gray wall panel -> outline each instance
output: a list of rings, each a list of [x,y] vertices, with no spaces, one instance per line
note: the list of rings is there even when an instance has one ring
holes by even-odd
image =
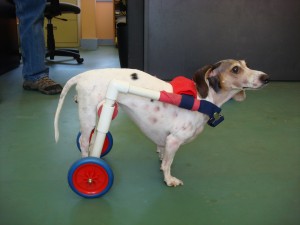
[[[215,0],[145,0],[145,70],[169,80],[176,75],[184,74],[191,77],[195,70],[206,64],[213,63],[219,60],[227,58],[246,59],[250,66],[268,73],[272,75],[273,80],[299,80],[300,60],[300,0],[295,0]]]
[[[130,68],[134,68],[142,70],[144,69],[144,0],[128,0],[127,3],[127,13],[128,35],[128,67]]]

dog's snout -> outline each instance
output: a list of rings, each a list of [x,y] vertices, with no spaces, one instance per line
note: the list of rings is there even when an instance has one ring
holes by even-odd
[[[260,77],[260,81],[264,84],[266,84],[270,82],[270,76],[266,74],[262,74]]]

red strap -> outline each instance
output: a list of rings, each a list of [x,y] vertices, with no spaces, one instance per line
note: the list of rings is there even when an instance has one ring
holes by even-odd
[[[170,83],[172,85],[173,89],[173,93],[177,94],[181,94],[190,95],[194,97],[195,98],[197,98],[197,92],[194,81],[191,80],[183,76],[177,76],[179,77],[175,77]]]

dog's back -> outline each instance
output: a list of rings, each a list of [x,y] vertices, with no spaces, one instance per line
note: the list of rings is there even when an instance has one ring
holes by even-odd
[[[128,82],[129,83],[141,87],[159,91],[163,90],[168,91],[172,91],[172,88],[170,84],[146,73],[142,71],[134,69],[125,69],[112,68],[108,69],[103,69],[91,70],[80,74],[70,79],[65,85],[62,91],[59,101],[55,116],[54,124],[55,132],[55,140],[58,141],[59,135],[58,123],[60,112],[62,108],[65,97],[72,86],[76,85],[77,97],[76,99],[78,103],[79,111],[79,115],[80,121],[85,121],[89,116],[89,120],[95,120],[96,114],[96,105],[104,99],[106,94],[107,88],[111,80],[115,79]],[[117,101],[121,104],[128,104],[128,98],[123,98],[121,93]],[[138,96],[133,96],[133,98],[129,100],[131,102],[135,102]]]
[[[129,82],[127,83],[134,85],[141,87],[159,91],[161,90],[172,91],[172,88],[170,84],[161,80],[158,78],[148,74],[142,71],[134,69],[119,69],[113,68],[111,69],[104,69],[92,70],[81,74],[77,76],[78,80],[77,91],[94,92],[92,91],[99,90],[96,92],[100,92],[105,94],[109,83],[113,79]]]

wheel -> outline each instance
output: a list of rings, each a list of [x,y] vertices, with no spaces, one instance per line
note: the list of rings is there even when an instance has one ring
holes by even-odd
[[[83,58],[77,58],[76,60],[78,64],[82,64],[84,60]]]
[[[88,198],[96,198],[101,196],[107,193],[110,189],[113,183],[114,178],[113,173],[111,169],[107,163],[103,160],[95,157],[86,157],[88,158],[83,158],[77,161],[73,164],[69,170],[68,175],[68,182],[71,189],[77,194],[83,197]]]
[[[106,136],[102,150],[101,155],[101,157],[103,157],[108,154],[111,150],[113,146],[113,138],[111,133],[109,131],[106,135]],[[79,151],[81,151],[80,144],[80,142],[81,132],[79,132],[76,139],[77,149],[78,147]],[[94,129],[93,129],[90,135],[89,142],[90,142],[94,133]]]
[[[101,157],[103,157],[108,154],[111,150],[113,145],[113,138],[110,132],[109,131],[106,135],[105,142],[104,140],[104,145],[101,153]]]
[[[78,134],[76,138],[76,144],[79,151],[81,152],[80,143],[81,132],[78,132]]]

